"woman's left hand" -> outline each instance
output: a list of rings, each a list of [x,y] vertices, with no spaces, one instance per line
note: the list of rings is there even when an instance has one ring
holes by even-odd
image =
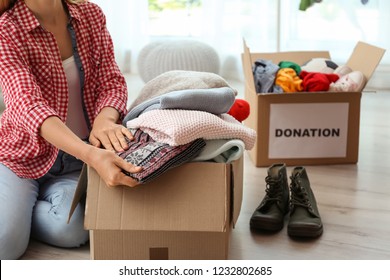
[[[98,147],[103,147],[108,150],[119,152],[121,152],[127,149],[128,145],[125,137],[131,140],[133,136],[129,130],[125,126],[116,123],[118,116],[116,118],[114,114],[118,114],[116,110],[112,108],[104,108],[94,121],[93,128],[90,134],[89,141],[93,146]]]

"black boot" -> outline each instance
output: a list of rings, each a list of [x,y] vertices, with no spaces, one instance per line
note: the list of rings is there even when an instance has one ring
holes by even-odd
[[[288,186],[286,168],[285,164],[275,164],[268,168],[268,175],[265,179],[266,183],[266,194],[260,204],[254,212],[250,220],[250,228],[252,229],[270,231],[277,231],[282,229],[284,224],[284,217],[287,213],[289,209],[289,190]]]
[[[317,237],[321,235],[323,231],[323,226],[314,194],[310,186],[310,183],[306,171],[304,167],[295,167],[292,172],[290,189],[291,193],[290,210],[290,217],[288,225],[288,235],[292,237]]]

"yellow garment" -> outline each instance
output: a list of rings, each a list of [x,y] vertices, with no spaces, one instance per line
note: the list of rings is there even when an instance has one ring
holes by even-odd
[[[303,90],[302,84],[302,80],[296,73],[294,69],[290,68],[281,68],[277,73],[275,81],[275,84],[279,86],[283,89],[284,92],[292,93],[293,92],[298,92]]]

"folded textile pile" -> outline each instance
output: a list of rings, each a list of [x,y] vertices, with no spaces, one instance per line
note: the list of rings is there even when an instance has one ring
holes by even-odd
[[[194,158],[193,161],[210,161],[220,163],[230,163],[234,161],[239,159],[242,155],[245,148],[245,145],[243,141],[238,139],[233,139],[229,140],[223,139],[216,139],[212,140],[205,140],[206,146],[202,150],[197,157]]]
[[[169,168],[194,160],[198,161],[203,160],[222,162],[230,162],[241,157],[244,149],[249,150],[253,148],[256,137],[256,131],[245,126],[228,113],[236,99],[237,91],[230,86],[223,78],[213,73],[181,70],[163,73],[147,83],[129,109],[128,113],[125,117],[123,123],[129,130],[137,133],[137,137],[129,144],[131,148],[120,156],[133,163],[139,165],[135,158],[141,156],[139,151],[132,151],[147,134],[148,144],[142,149],[141,158],[154,157],[155,151],[158,150],[158,158],[146,161],[145,165],[147,169],[145,174],[128,174],[142,182],[149,181],[169,169],[161,166],[167,161]],[[180,157],[180,161],[170,160],[171,153],[174,158]],[[165,146],[163,148],[155,146]]]

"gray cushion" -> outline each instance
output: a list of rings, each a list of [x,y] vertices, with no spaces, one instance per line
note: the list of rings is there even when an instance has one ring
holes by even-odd
[[[143,81],[147,82],[161,74],[173,70],[185,70],[207,72],[218,74],[219,73],[220,63],[219,57],[214,48],[205,43],[190,39],[184,39],[180,40],[169,40],[152,42],[146,45],[140,52],[137,62],[139,74]]]

